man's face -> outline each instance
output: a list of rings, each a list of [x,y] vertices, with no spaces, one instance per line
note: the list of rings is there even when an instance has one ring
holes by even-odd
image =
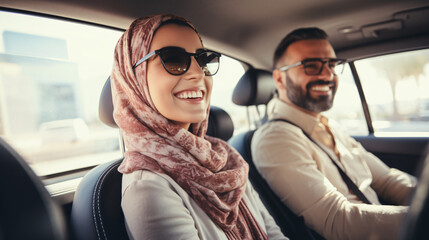
[[[334,74],[327,64],[324,64],[320,74],[310,76],[305,73],[303,64],[289,69],[286,71],[281,73],[282,81],[285,85],[285,94],[280,94],[280,98],[285,101],[293,104],[312,113],[319,113],[328,110],[332,107],[335,94],[337,89],[338,79],[337,75]],[[336,58],[335,53],[330,43],[326,40],[301,40],[290,45],[279,62],[279,67],[293,64],[309,58]]]

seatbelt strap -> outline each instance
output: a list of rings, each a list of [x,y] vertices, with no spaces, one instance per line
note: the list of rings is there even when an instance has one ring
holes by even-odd
[[[333,163],[337,168],[341,176],[348,187],[350,191],[351,191],[363,202],[367,204],[372,204],[367,198],[360,190],[357,186],[350,178],[342,169],[333,158],[330,153],[325,150],[318,142],[313,139],[300,127],[294,123],[289,121],[285,119],[275,118],[277,119],[273,119],[269,120],[269,122],[280,121],[288,123],[293,125],[299,128],[307,138],[317,145],[331,160]]]

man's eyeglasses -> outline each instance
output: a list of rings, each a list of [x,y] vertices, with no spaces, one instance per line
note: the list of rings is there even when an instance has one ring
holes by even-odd
[[[291,68],[303,65],[304,71],[307,75],[320,75],[323,70],[324,65],[327,64],[332,73],[336,74],[341,74],[343,71],[346,60],[345,59],[329,58],[308,58],[294,64],[278,68],[278,70],[283,71],[285,71]]]
[[[194,56],[194,57],[206,76],[212,76],[216,74],[219,68],[219,59],[221,54],[210,50],[204,49],[199,49],[194,53],[190,53],[185,51],[185,49],[178,47],[170,46],[157,50],[153,51],[148,54],[138,61],[133,67],[133,69],[156,54],[160,57],[163,66],[167,72],[173,75],[181,75],[187,72],[190,66],[191,62],[191,57]]]

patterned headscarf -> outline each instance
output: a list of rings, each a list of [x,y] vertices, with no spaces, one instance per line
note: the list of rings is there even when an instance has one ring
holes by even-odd
[[[116,47],[114,63],[111,80],[114,109],[114,119],[123,132],[126,149],[125,158],[119,168],[120,173],[128,173],[142,169],[165,174],[175,180],[225,233],[229,239],[266,239],[266,235],[255,220],[242,199],[248,175],[248,165],[239,154],[224,141],[206,135],[208,117],[199,123],[190,125],[191,131],[178,126],[158,112],[150,96],[147,81],[147,62],[143,62],[135,71],[132,66],[140,59],[148,53],[155,32],[164,21],[175,19],[187,24],[198,34],[196,30],[187,20],[171,15],[156,15],[135,20],[119,40]]]

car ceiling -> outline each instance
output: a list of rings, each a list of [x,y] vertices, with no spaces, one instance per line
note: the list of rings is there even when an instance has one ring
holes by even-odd
[[[124,0],[120,1],[110,0],[44,0],[0,0],[0,6],[6,9],[14,9],[51,15],[95,23],[125,30],[135,18],[160,13],[172,13],[189,19],[197,28],[203,37],[206,46],[250,63],[256,67],[270,69],[274,50],[279,41],[290,31],[298,27],[305,27],[316,26],[326,30],[335,49],[346,57],[357,58],[363,54],[358,51],[349,51],[362,47],[393,40],[424,37],[423,42],[428,42],[429,30],[429,0],[379,0],[375,1],[365,0],[356,1],[338,0],[304,0],[296,1],[274,0],[267,1],[257,0],[156,0]]]

